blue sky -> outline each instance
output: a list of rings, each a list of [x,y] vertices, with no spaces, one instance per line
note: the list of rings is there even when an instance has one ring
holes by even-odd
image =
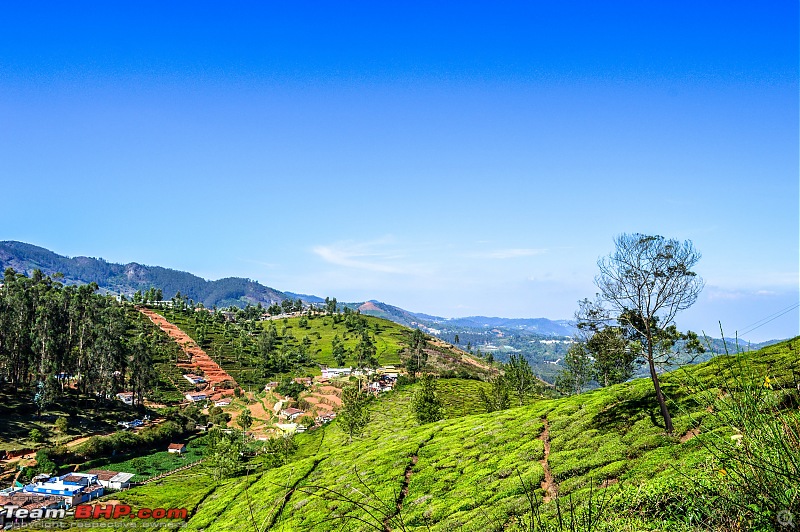
[[[4,5],[0,19],[0,124],[1,238],[30,242],[67,255],[100,256],[114,262],[134,261],[191,271],[210,279],[242,275],[279,289],[351,300],[378,299],[415,311],[447,316],[571,317],[578,299],[592,295],[597,258],[611,252],[615,234],[638,231],[691,240],[704,255],[697,269],[708,283],[697,305],[677,317],[679,326],[717,334],[719,320],[729,335],[798,304],[798,3],[777,1],[764,6],[747,3],[463,3],[436,7],[423,3],[180,3],[48,3]],[[795,308],[745,336],[753,340],[797,335],[800,318]]]

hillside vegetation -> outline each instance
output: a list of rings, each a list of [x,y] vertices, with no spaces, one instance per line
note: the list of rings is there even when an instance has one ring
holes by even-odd
[[[280,530],[489,530],[565,528],[573,521],[578,529],[637,530],[769,529],[775,523],[773,514],[735,507],[737,463],[726,461],[736,449],[770,453],[748,445],[763,436],[745,422],[733,426],[724,401],[749,390],[758,395],[759,410],[785,425],[786,455],[800,463],[800,444],[788,436],[797,434],[798,381],[800,337],[750,354],[716,358],[710,362],[663,375],[663,387],[674,408],[675,433],[664,432],[650,381],[641,379],[562,399],[540,400],[519,408],[481,414],[479,404],[472,401],[482,383],[440,380],[440,392],[459,399],[448,406],[448,419],[420,427],[408,408],[414,387],[405,387],[374,402],[372,419],[361,437],[350,445],[335,423],[296,438],[300,447],[291,463],[262,473],[232,479],[212,490],[203,484],[204,497],[175,479],[120,494],[120,499],[137,505],[154,507],[181,500],[193,500],[189,530],[275,529]],[[781,486],[791,501],[798,501],[797,482]],[[785,479],[797,479],[798,471],[787,465]],[[758,489],[769,491],[769,482]]]
[[[355,314],[343,315],[325,315],[310,313],[289,317],[260,321],[237,318],[235,322],[214,318],[207,312],[184,312],[158,308],[159,313],[190,336],[241,386],[259,388],[283,374],[320,375],[319,365],[335,367],[340,365],[333,354],[336,337],[341,343],[344,366],[356,366],[364,332],[368,337],[378,365],[402,365],[409,355],[409,347],[412,330],[385,319]],[[491,374],[494,370],[484,367],[466,353],[432,338],[426,345],[429,367],[438,372],[450,371],[456,374],[475,376]]]

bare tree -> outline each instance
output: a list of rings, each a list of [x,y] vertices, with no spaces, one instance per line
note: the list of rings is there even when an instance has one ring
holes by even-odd
[[[615,320],[629,331],[630,339],[641,343],[643,357],[647,363],[667,432],[673,432],[672,420],[656,372],[656,366],[669,363],[672,356],[672,348],[678,339],[688,340],[688,345],[697,350],[701,350],[695,333],[679,334],[673,320],[677,313],[690,307],[696,300],[704,285],[703,281],[692,269],[701,257],[690,241],[680,241],[659,236],[636,234],[621,234],[615,240],[615,251],[597,262],[600,272],[594,281],[600,291],[597,301],[594,305],[584,301],[582,307],[583,317],[589,321],[599,322]]]

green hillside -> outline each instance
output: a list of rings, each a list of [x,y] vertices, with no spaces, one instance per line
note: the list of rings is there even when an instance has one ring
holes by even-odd
[[[472,414],[481,408],[472,399],[483,384],[447,380],[448,419],[419,427],[409,413],[413,387],[403,388],[374,402],[372,420],[362,437],[347,446],[345,434],[333,423],[318,431],[297,436],[300,448],[291,463],[265,472],[231,479],[199,498],[196,489],[185,494],[192,507],[189,530],[275,529],[280,530],[522,530],[558,527],[560,513],[564,530],[574,517],[577,530],[586,530],[591,499],[591,523],[607,530],[645,530],[770,529],[776,516],[750,509],[748,513],[731,505],[737,488],[734,475],[742,465],[725,461],[727,452],[739,452],[729,436],[742,432],[748,453],[773,453],[773,449],[756,449],[755,442],[765,441],[761,430],[777,420],[779,440],[785,443],[786,455],[800,463],[800,444],[789,436],[798,434],[796,375],[799,369],[800,337],[747,355],[723,357],[663,376],[663,387],[671,402],[676,430],[673,436],[663,432],[650,380],[641,379],[572,397],[534,402],[525,406],[494,413]],[[137,488],[118,495],[121,500],[150,508],[181,500],[184,485],[177,479],[166,479],[162,485]],[[756,394],[755,411],[768,415],[754,426],[745,406],[725,399],[743,396],[744,392]],[[549,492],[558,496],[543,503],[545,467],[553,473]],[[797,511],[798,482],[780,487],[795,503],[789,509]],[[799,473],[785,463],[790,481]],[[769,493],[770,477],[757,489]],[[733,430],[730,412],[740,416]]]
[[[362,336],[361,331],[367,332],[373,344],[377,361],[381,365],[397,365],[403,362],[402,356],[410,343],[411,330],[394,322],[377,317],[351,314],[350,319],[345,315],[332,316],[315,314],[261,321],[238,318],[235,322],[212,318],[207,312],[185,312],[157,309],[165,318],[191,336],[224,369],[242,386],[259,388],[280,374],[320,375],[319,365],[338,366],[332,354],[334,337],[339,337],[345,350],[345,366],[356,366],[356,350]],[[448,371],[476,376],[489,373],[461,360],[467,355],[451,346],[432,340],[427,347],[430,366],[438,371]],[[299,360],[284,372],[268,371],[264,365],[264,349],[259,339],[273,327],[276,339],[268,351],[289,360]]]

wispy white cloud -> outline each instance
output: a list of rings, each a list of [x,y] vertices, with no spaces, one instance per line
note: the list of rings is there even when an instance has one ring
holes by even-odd
[[[312,248],[313,253],[328,263],[343,267],[374,272],[396,274],[418,275],[424,272],[424,268],[418,264],[409,262],[407,254],[400,250],[388,248],[392,241],[392,237],[385,237],[381,239],[365,242],[356,242],[348,241],[316,246]]]

